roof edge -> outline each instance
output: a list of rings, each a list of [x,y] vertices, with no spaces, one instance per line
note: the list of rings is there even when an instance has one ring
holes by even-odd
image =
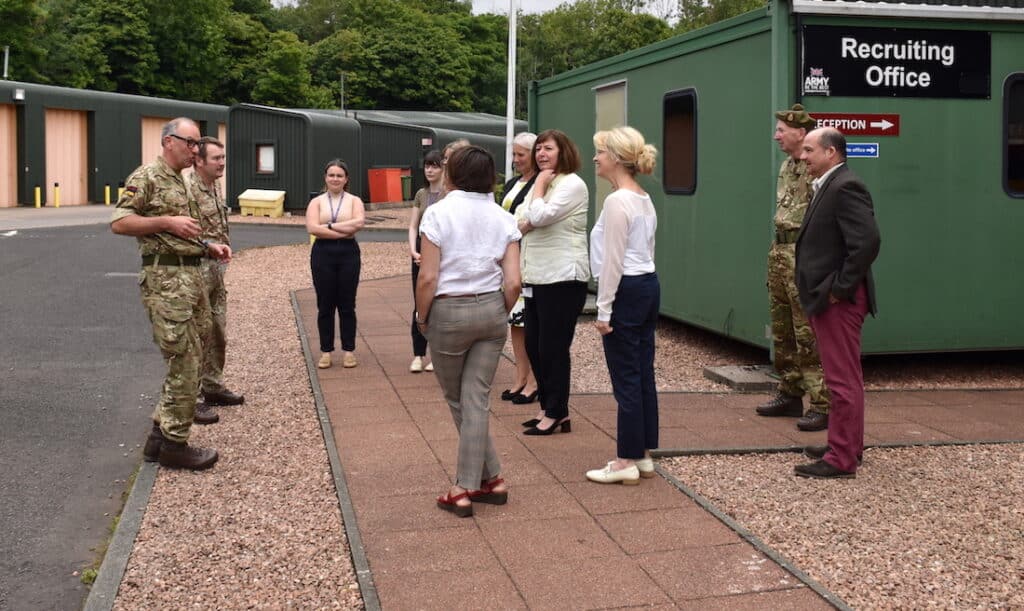
[[[986,21],[1024,21],[1024,11],[1018,8],[1002,7],[984,7],[940,5],[891,4],[884,2],[875,2],[836,0],[792,0],[792,12],[801,14],[859,16],[878,17],[901,17],[943,19],[964,19]]]

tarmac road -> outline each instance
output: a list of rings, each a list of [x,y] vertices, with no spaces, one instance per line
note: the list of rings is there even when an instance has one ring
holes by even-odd
[[[11,221],[0,235],[0,585],[0,609],[80,609],[88,592],[75,573],[96,560],[95,548],[105,542],[130,476],[141,461],[141,448],[164,374],[163,361],[152,341],[150,328],[140,302],[137,282],[138,260],[136,240],[111,234],[106,223],[68,227],[20,228],[12,232]],[[307,235],[301,226],[232,224],[235,249],[305,242]],[[405,231],[362,233],[362,241],[405,240]],[[90,213],[106,218],[110,211]]]

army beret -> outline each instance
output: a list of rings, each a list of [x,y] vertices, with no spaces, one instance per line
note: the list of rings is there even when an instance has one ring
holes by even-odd
[[[814,127],[816,121],[806,111],[802,105],[798,103],[793,105],[791,109],[779,111],[775,112],[775,117],[791,127],[810,129]]]

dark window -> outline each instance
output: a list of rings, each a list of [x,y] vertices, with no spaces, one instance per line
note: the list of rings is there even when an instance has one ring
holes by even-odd
[[[1004,166],[1004,188],[1010,196],[1024,198],[1024,73],[1018,73],[1010,76],[1006,81],[1004,91],[1005,133]]]
[[[694,194],[696,187],[697,151],[696,124],[696,94],[693,88],[669,93],[664,96],[663,112],[664,122],[663,145],[663,181],[665,192],[671,194]]]

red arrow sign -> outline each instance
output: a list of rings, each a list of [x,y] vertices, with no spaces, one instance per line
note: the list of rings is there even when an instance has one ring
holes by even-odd
[[[885,136],[898,136],[900,129],[900,114],[870,114],[848,113],[822,113],[812,112],[811,116],[817,121],[817,127],[834,127],[844,134],[850,136],[864,136],[868,135]]]

